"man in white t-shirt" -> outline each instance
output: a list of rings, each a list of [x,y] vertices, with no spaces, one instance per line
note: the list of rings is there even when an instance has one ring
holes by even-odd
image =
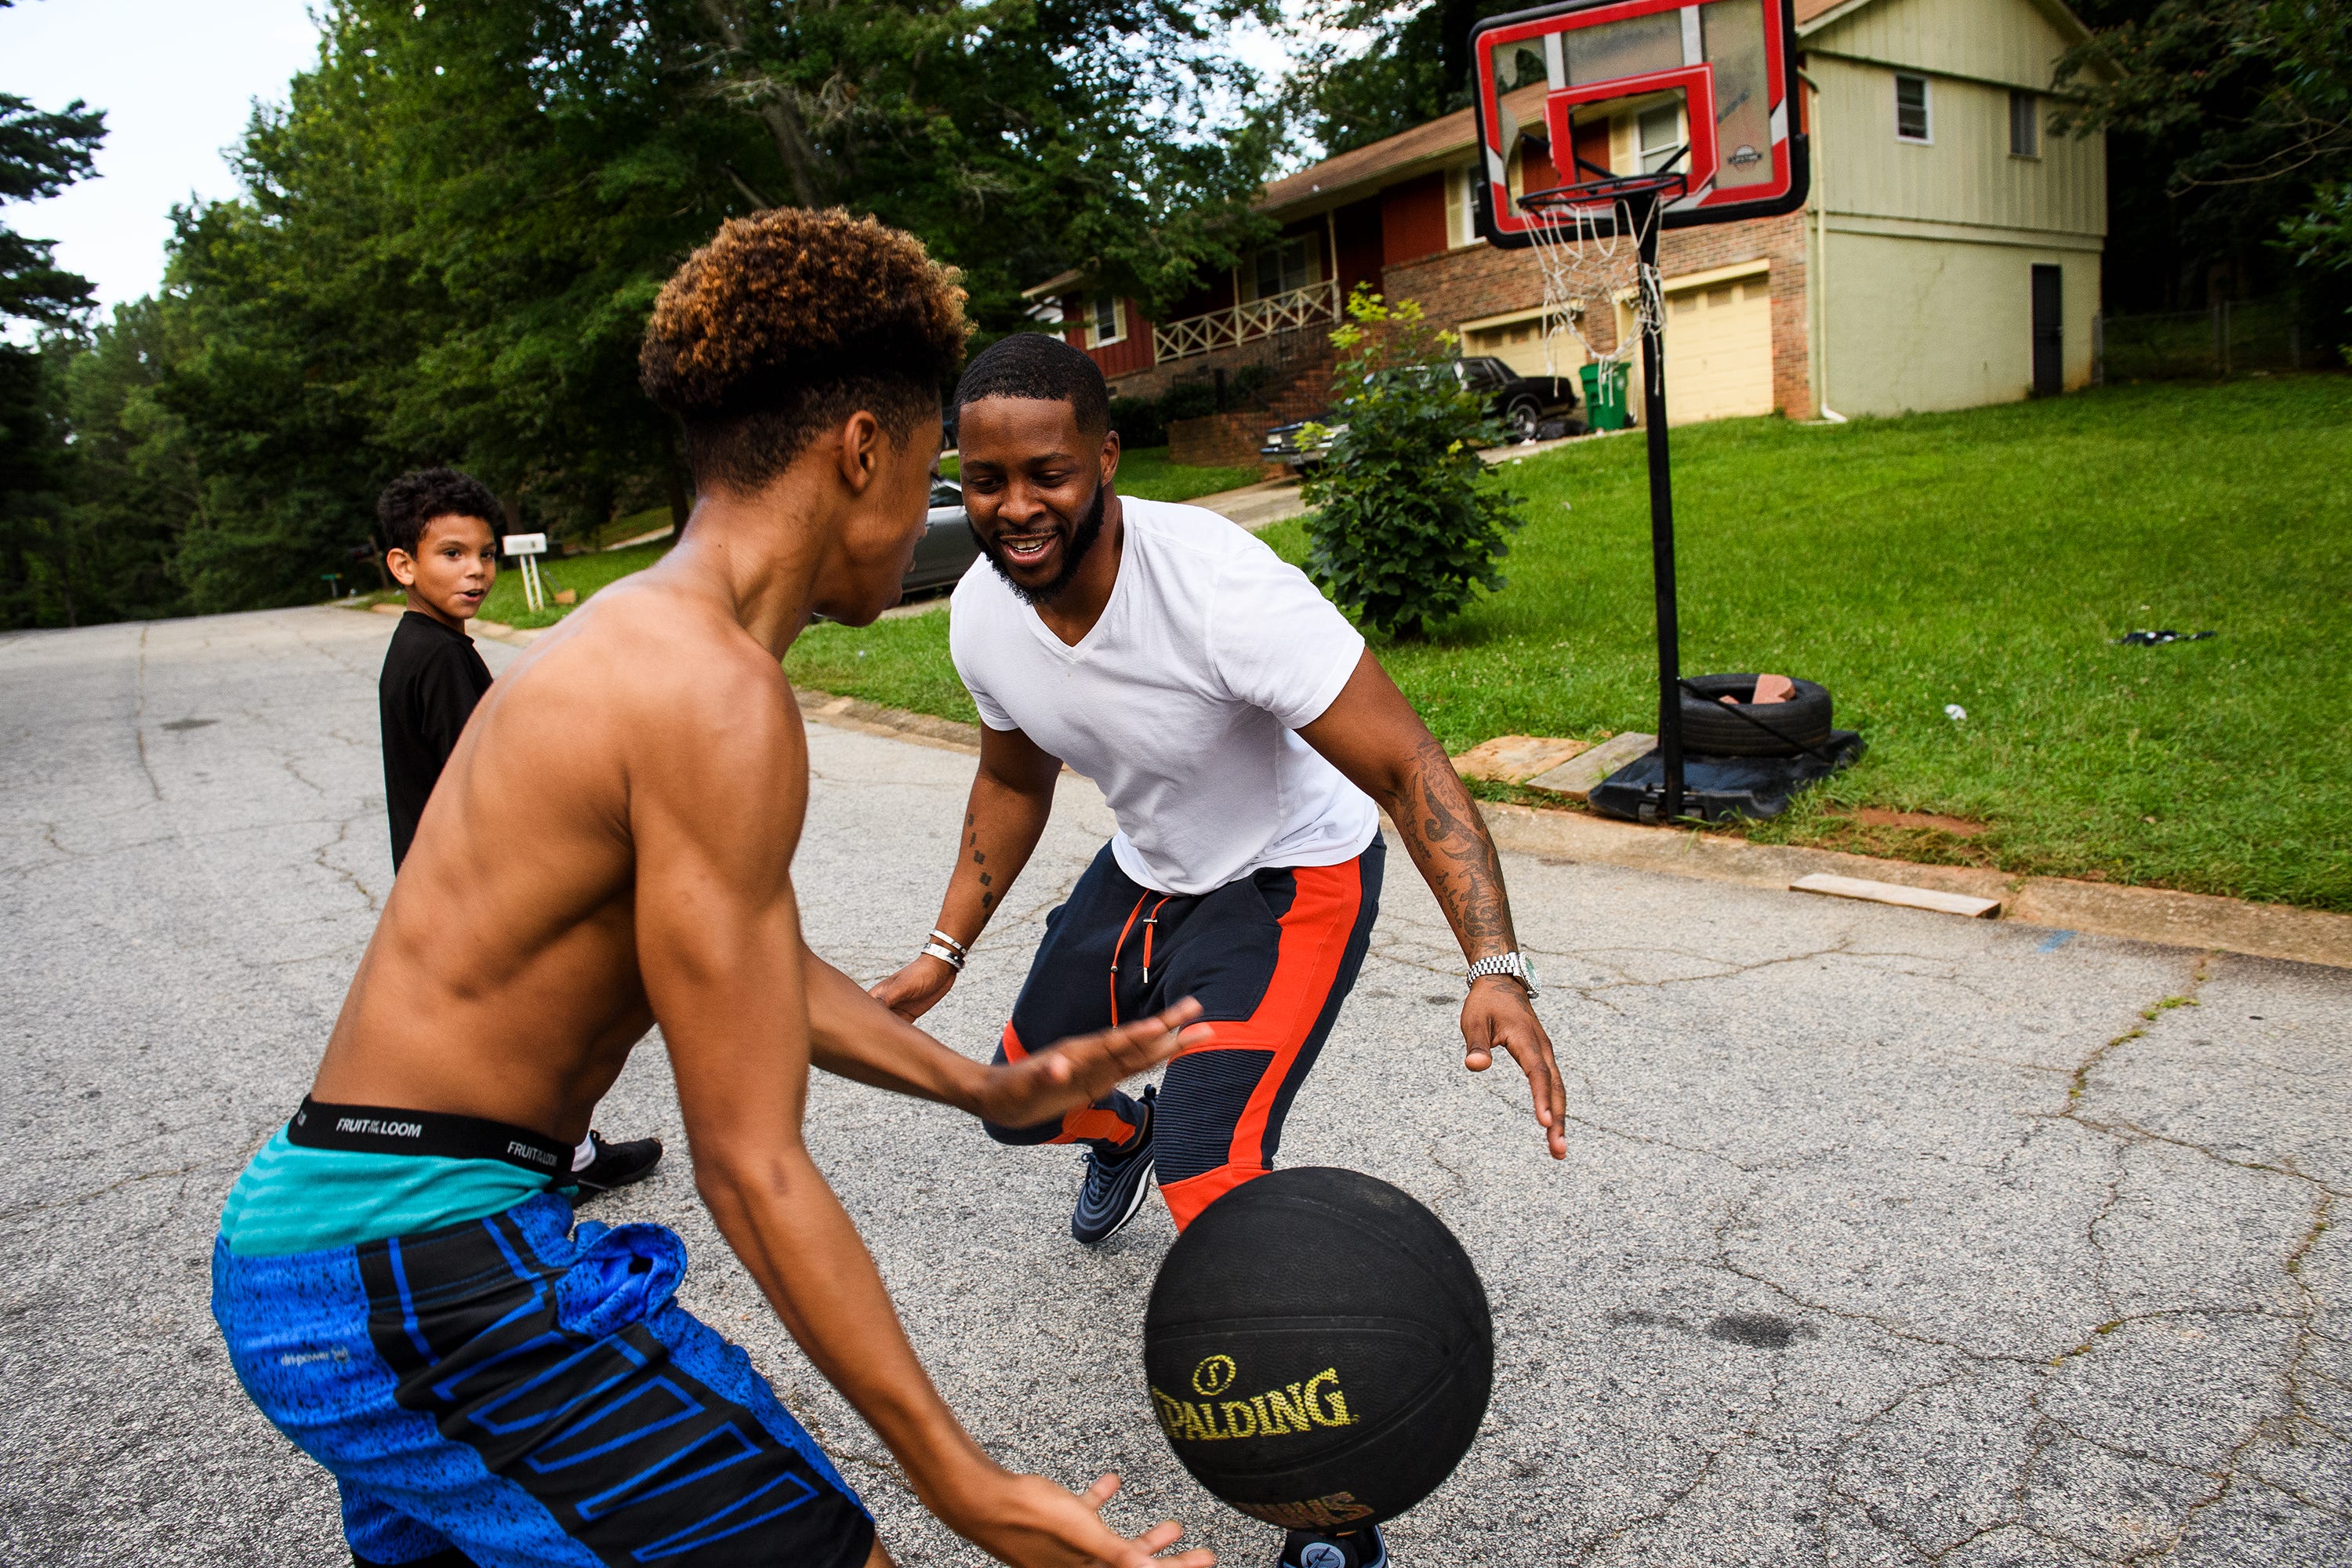
[[[1247,531],[1205,509],[1118,497],[1113,489],[1119,454],[1101,374],[1087,355],[1055,339],[1027,333],[1004,340],[971,363],[958,391],[961,480],[971,524],[990,563],[968,573],[952,596],[951,652],[983,721],[982,756],[939,925],[919,957],[873,992],[911,1019],[942,997],[1038,842],[1064,763],[1102,787],[1119,827],[1049,923],[1002,1041],[1005,1058],[1192,994],[1214,1035],[1172,1062],[1155,1097],[1115,1094],[1046,1127],[989,1129],[1002,1142],[1084,1143],[1089,1167],[1072,1231],[1089,1244],[1106,1239],[1136,1214],[1154,1175],[1180,1229],[1219,1194],[1271,1168],[1284,1118],[1360,969],[1377,908],[1384,851],[1375,800],[1386,806],[1472,963],[1462,1024],[1472,1071],[1507,1049],[1526,1071],[1552,1154],[1564,1157],[1563,1094],[1549,1040],[1530,1005],[1535,980],[1516,942],[1495,847],[1449,760],[1348,622],[1303,574]]]

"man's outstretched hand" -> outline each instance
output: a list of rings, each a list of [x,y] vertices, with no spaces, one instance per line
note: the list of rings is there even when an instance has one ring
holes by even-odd
[[[986,1071],[977,1109],[986,1120],[1006,1127],[1033,1127],[1097,1100],[1127,1079],[1161,1065],[1187,1047],[1210,1040],[1213,1026],[1192,1023],[1202,1011],[1198,1002],[1187,997],[1160,1013],[1096,1034],[1076,1037],[1034,1051],[1023,1060],[992,1066]]]
[[[953,984],[958,973],[949,963],[928,954],[920,954],[905,967],[871,986],[868,994],[908,1022],[916,1021],[945,996]]]
[[[1075,1493],[1041,1476],[1006,1474],[992,1490],[977,1517],[946,1517],[950,1525],[1002,1562],[1022,1568],[1215,1568],[1214,1553],[1197,1548],[1167,1559],[1156,1555],[1181,1538],[1181,1526],[1170,1521],[1130,1539],[1121,1536],[1099,1517],[1099,1510],[1120,1489],[1119,1477],[1107,1473],[1084,1493]]]
[[[1486,975],[1473,983],[1460,1019],[1465,1044],[1465,1068],[1479,1073],[1490,1068],[1495,1050],[1507,1050],[1525,1072],[1529,1084],[1536,1120],[1546,1129],[1549,1150],[1554,1159],[1564,1159],[1566,1152],[1564,1085],[1556,1062],[1553,1047],[1522,986],[1507,976]]]

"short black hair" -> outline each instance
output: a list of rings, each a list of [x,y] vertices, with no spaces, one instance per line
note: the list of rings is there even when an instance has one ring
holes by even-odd
[[[405,473],[384,489],[376,504],[385,550],[398,549],[414,556],[418,551],[425,525],[434,518],[453,515],[479,519],[497,534],[503,520],[503,510],[491,489],[474,478],[449,468],[436,468]]]
[[[960,363],[968,330],[959,271],[934,261],[916,237],[844,211],[777,208],[730,221],[668,280],[655,304],[640,354],[641,384],[656,405],[678,417],[687,433],[689,460],[698,486],[754,491],[782,473],[824,428],[862,409],[871,412],[901,444],[939,405],[940,390]]]
[[[1098,437],[1109,430],[1108,394],[1103,372],[1090,356],[1058,337],[1024,331],[1003,339],[974,358],[957,386],[957,413],[974,401],[998,396],[1069,403],[1082,433]]]

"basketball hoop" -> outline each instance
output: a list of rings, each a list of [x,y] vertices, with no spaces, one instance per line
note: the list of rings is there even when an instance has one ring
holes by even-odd
[[[1608,177],[1527,193],[1516,202],[1524,216],[1544,280],[1542,327],[1548,371],[1558,374],[1551,357],[1552,334],[1563,327],[1576,337],[1594,363],[1610,364],[1630,358],[1646,332],[1657,329],[1663,319],[1662,295],[1654,258],[1658,212],[1686,188],[1686,178],[1681,172],[1663,172]],[[1612,347],[1602,350],[1583,324],[1592,301],[1630,302],[1634,330],[1615,335]]]

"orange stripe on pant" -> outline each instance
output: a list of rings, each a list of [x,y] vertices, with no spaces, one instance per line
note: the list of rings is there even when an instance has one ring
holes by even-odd
[[[1234,1127],[1226,1163],[1202,1173],[1160,1185],[1179,1231],[1216,1198],[1270,1169],[1267,1134],[1278,1097],[1331,998],[1362,903],[1363,878],[1360,858],[1334,866],[1292,868],[1296,893],[1281,920],[1276,972],[1259,1005],[1246,1020],[1216,1024],[1214,1043],[1198,1050],[1261,1050],[1274,1053]]]
[[[1087,1140],[1103,1140],[1124,1143],[1133,1135],[1137,1128],[1114,1110],[1089,1105],[1064,1113],[1058,1133],[1049,1142],[1058,1144]],[[1001,1045],[1007,1062],[1024,1060],[1031,1053],[1021,1042],[1011,1020],[1003,1027]]]

